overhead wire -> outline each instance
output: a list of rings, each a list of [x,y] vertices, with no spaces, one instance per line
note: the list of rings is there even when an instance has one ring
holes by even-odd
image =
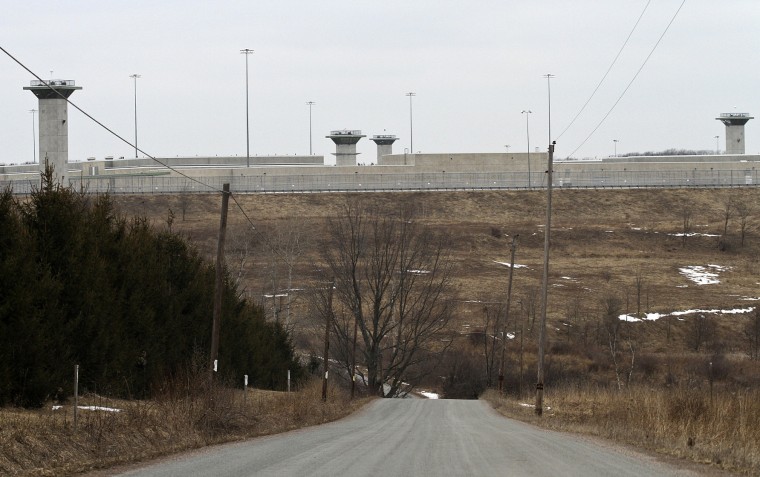
[[[686,2],[686,0],[682,0],[682,1],[678,8],[670,20],[666,27],[633,77],[611,107],[599,122],[575,150],[572,151],[567,157],[568,159],[580,149],[593,135],[609,116],[628,91],[643,69],[660,44],[665,35],[669,30],[681,10]]]
[[[0,50],[39,81],[45,86],[50,89],[63,99],[69,104],[103,129],[129,146],[135,149],[153,161],[183,177],[204,187],[216,192],[225,193],[222,189],[190,176],[158,159],[139,148],[85,111],[42,78],[33,71],[4,48],[0,45]],[[282,254],[269,240],[264,234],[260,232],[236,198],[232,192],[228,192],[234,203],[243,215],[253,231],[257,235],[266,243],[275,254]]]
[[[620,57],[647,10],[652,0],[648,0],[642,11],[630,32],[606,71],[603,76],[594,89],[591,94],[564,130],[560,134],[557,138],[559,140],[564,134],[572,126],[588,105],[594,97]]]

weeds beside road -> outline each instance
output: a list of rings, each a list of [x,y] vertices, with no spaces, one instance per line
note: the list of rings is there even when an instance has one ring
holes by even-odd
[[[709,389],[676,387],[664,388],[641,386],[630,387],[619,391],[613,388],[559,388],[546,395],[544,417],[535,417],[532,397],[518,400],[510,396],[503,397],[491,389],[481,396],[503,415],[547,428],[593,435],[656,452],[749,475],[756,475],[760,469],[760,393],[756,390],[740,390],[716,392],[711,396]]]
[[[53,476],[72,475],[122,464],[138,462],[184,450],[281,432],[331,421],[346,416],[366,403],[367,399],[351,401],[346,392],[334,387],[330,388],[328,403],[321,402],[321,381],[311,381],[300,391],[291,393],[251,390],[244,396],[241,390],[217,387],[213,392],[180,397],[168,392],[158,399],[149,401],[123,401],[85,395],[79,406],[90,405],[119,409],[120,412],[80,410],[76,433],[73,428],[73,411],[70,404],[54,411],[49,405],[42,410],[0,409],[0,475],[27,476]]]

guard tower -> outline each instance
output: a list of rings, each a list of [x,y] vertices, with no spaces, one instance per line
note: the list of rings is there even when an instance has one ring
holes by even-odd
[[[336,166],[357,166],[357,158],[356,145],[360,139],[367,136],[361,134],[361,130],[333,130],[326,138],[332,139],[336,145],[336,151],[334,154],[336,157]]]
[[[723,113],[716,119],[722,122],[725,126],[726,154],[731,155],[741,155],[745,154],[745,141],[744,126],[749,120],[754,119],[749,113]]]
[[[67,98],[75,91],[83,88],[76,85],[74,80],[61,80],[57,79],[45,82],[36,80],[31,81],[30,86],[22,88],[33,92],[39,100],[39,135],[40,169],[44,171],[46,163],[52,167],[54,176],[58,182],[63,182],[68,162],[68,145]]]
[[[370,138],[370,140],[375,142],[377,146],[377,160],[376,164],[382,165],[382,156],[392,154],[392,145],[398,138],[394,135],[375,135]]]

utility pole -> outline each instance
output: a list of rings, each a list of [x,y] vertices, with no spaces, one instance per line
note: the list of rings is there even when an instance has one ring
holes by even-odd
[[[554,144],[550,144],[549,148],[547,178],[547,201],[544,248],[544,258],[542,283],[541,320],[539,333],[538,365],[536,391],[535,414],[541,417],[543,410],[544,369],[546,338],[546,319],[548,303],[549,257],[550,242],[551,220],[552,194],[552,174],[553,164]]]
[[[221,213],[215,273],[215,288],[213,310],[212,337],[211,344],[209,378],[209,389],[213,381],[213,377],[217,367],[216,364],[218,356],[219,342],[223,289],[223,280],[224,246],[226,234],[227,215],[230,192],[230,187],[229,183],[224,183],[223,188]]]
[[[331,322],[333,315],[333,308],[332,304],[333,298],[333,291],[335,287],[335,278],[333,278],[331,282],[329,291],[328,292],[328,309],[325,315],[325,332],[324,347],[323,370],[324,371],[322,387],[322,401],[327,402],[327,387],[329,359],[329,339],[330,335],[329,333]]]
[[[545,362],[546,330],[546,319],[548,304],[549,258],[551,227],[551,218],[553,179],[553,156],[556,142],[551,140],[551,99],[550,80],[555,76],[551,74],[547,74],[548,97],[549,111],[549,116],[548,120],[549,128],[549,143],[547,173],[547,202],[545,226],[544,255],[542,286],[541,319],[539,334],[538,365],[537,376],[535,410],[536,415],[541,416],[543,412],[543,401]]]
[[[508,284],[508,292],[505,317],[502,333],[502,349],[499,370],[499,390],[502,395],[503,393],[504,370],[506,343],[507,338],[506,334],[510,311],[514,265],[517,242],[519,235],[515,235],[512,239],[510,246],[511,252],[510,266]]]

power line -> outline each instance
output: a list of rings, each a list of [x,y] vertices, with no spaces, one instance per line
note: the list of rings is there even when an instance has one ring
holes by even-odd
[[[636,73],[612,106],[596,126],[576,149],[571,152],[567,157],[568,159],[584,145],[598,129],[612,112],[627,92],[657,48],[673,23],[687,0],[682,0],[680,5],[669,22],[664,30]]]
[[[557,138],[559,140],[564,134],[575,122],[593,98],[609,74],[624,50],[644,15],[652,0],[648,0],[644,8],[617,54],[601,79],[589,97],[565,129],[560,134]]]
[[[63,99],[69,104],[95,123],[108,132],[132,148],[142,153],[147,157],[170,170],[186,178],[203,186],[222,193],[222,190],[198,180],[166,164],[140,149],[138,149],[136,144],[132,144],[126,139],[96,119],[77,105],[67,98],[24,64],[1,46],[0,49],[4,53],[25,70],[37,79],[45,86],[49,88]]]
[[[252,231],[264,240],[262,241],[266,243],[275,254],[281,254],[271,243],[256,227],[253,222],[233,194],[194,178],[163,162],[139,148],[101,122],[85,111],[63,95],[61,93],[1,46],[0,50],[13,60],[16,63],[42,83],[62,98],[69,104],[95,123],[112,135],[136,150],[140,152],[153,161],[187,179],[213,191],[219,192],[223,194],[227,193],[241,212],[250,226]]]

